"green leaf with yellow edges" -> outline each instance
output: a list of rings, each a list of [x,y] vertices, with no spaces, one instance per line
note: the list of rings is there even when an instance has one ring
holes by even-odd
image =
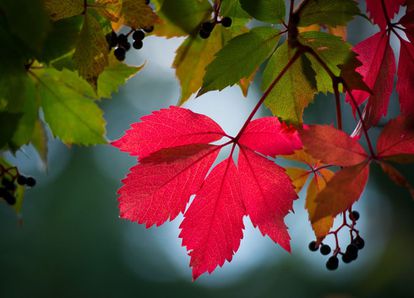
[[[98,20],[92,14],[85,14],[84,21],[77,43],[75,52],[73,56],[74,64],[79,73],[79,75],[86,79],[91,85],[97,88],[97,81],[99,76],[108,64],[108,56],[109,50],[104,33]]]
[[[295,124],[303,123],[303,114],[304,110],[313,100],[316,90],[316,83],[311,79],[315,76],[308,61],[302,56],[294,62],[270,92],[264,104],[271,110],[273,115],[279,117],[283,120]],[[294,55],[296,50],[289,47],[286,41],[284,44],[277,49],[270,59],[264,71],[263,76],[262,90],[267,90],[268,88]]]
[[[198,96],[212,90],[221,90],[228,86],[231,86],[237,83],[243,78],[249,77],[272,53],[277,46],[280,36],[279,31],[269,27],[258,27],[244,34],[237,36],[228,42],[216,55],[215,59],[207,67],[205,76],[204,76],[202,89],[199,91]]]

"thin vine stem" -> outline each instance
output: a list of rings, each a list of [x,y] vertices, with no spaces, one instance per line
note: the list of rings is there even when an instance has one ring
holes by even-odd
[[[312,55],[325,70],[334,82],[342,84],[345,90],[349,94],[355,109],[356,110],[361,123],[362,129],[369,148],[370,154],[372,159],[376,159],[376,155],[370,138],[368,132],[367,126],[366,125],[362,114],[355,98],[349,88],[346,82],[342,77],[338,77],[331,71],[329,67],[312,48],[305,46],[303,46],[304,50]]]

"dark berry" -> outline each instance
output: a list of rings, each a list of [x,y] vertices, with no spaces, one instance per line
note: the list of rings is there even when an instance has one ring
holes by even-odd
[[[221,21],[222,26],[226,27],[230,27],[232,24],[232,19],[229,17],[224,17]]]
[[[135,49],[141,49],[143,47],[143,43],[142,40],[135,40],[133,43],[134,50]]]
[[[26,185],[30,187],[34,187],[36,184],[36,180],[32,177],[28,177],[26,181]]]
[[[123,44],[128,43],[128,37],[124,34],[120,34],[118,37],[118,42],[120,45]]]
[[[357,259],[358,255],[358,248],[353,244],[351,244],[347,246],[346,253],[352,261]]]
[[[353,244],[349,244],[346,249],[347,254],[349,252],[350,254],[354,254],[358,252],[358,250],[357,246]]]
[[[146,27],[142,29],[147,33],[151,33],[154,29],[154,26],[149,26],[151,27]]]
[[[199,34],[202,39],[206,39],[210,36],[210,32],[204,31],[205,30],[200,30]]]
[[[207,32],[211,33],[213,31],[215,24],[212,22],[203,22],[201,26],[201,30]]]
[[[118,47],[119,48],[115,49],[114,54],[117,59],[117,60],[121,61],[125,60],[126,50],[124,48]]]
[[[326,255],[330,254],[331,250],[330,246],[328,245],[323,244],[320,249],[320,251],[322,255]]]
[[[14,191],[16,188],[16,187],[15,183],[8,179],[4,178],[2,180],[2,184],[6,190]]]
[[[317,251],[319,247],[318,246],[316,241],[312,241],[308,244],[310,245],[308,246],[310,251]]]
[[[3,197],[6,202],[10,205],[14,205],[16,203],[16,199],[15,196],[14,196],[11,194],[7,192],[5,196]]]
[[[119,46],[123,47],[127,52],[131,47],[131,44],[128,42]]]
[[[365,243],[364,239],[359,236],[358,236],[353,240],[353,244],[360,250],[364,248],[365,244]]]
[[[20,174],[17,178],[17,183],[20,185],[25,185],[27,182],[27,178],[25,176],[21,175]]]
[[[360,216],[359,212],[355,211],[353,211],[349,214],[349,218],[353,221],[357,221],[360,217]]]
[[[1,187],[0,190],[0,198],[4,198],[4,196],[9,192],[3,187]]]
[[[326,268],[329,270],[335,270],[337,269],[339,264],[339,260],[338,260],[337,256],[333,256],[329,258],[326,264]]]
[[[117,34],[113,31],[109,33],[105,36],[108,44],[111,47],[109,48],[116,47],[118,43],[118,38]]]
[[[347,264],[353,261],[352,260],[352,259],[349,254],[346,253],[342,255],[342,261]]]
[[[135,41],[139,40],[143,40],[145,37],[145,33],[143,31],[139,30],[138,30],[134,32],[132,36],[132,37]]]

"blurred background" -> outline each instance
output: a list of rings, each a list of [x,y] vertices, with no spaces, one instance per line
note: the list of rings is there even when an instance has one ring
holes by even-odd
[[[178,237],[182,216],[157,228],[146,229],[142,226],[119,219],[116,193],[122,179],[136,160],[108,145],[91,148],[74,147],[68,148],[50,137],[50,150],[48,166],[46,170],[32,148],[27,147],[15,157],[7,156],[11,161],[16,163],[23,173],[36,177],[39,185],[27,191],[21,219],[5,204],[0,204],[0,297],[414,297],[414,256],[412,252],[414,245],[414,204],[407,191],[394,185],[376,165],[372,166],[368,187],[355,208],[362,214],[357,226],[366,243],[357,261],[347,265],[341,263],[337,271],[329,272],[324,268],[327,258],[308,250],[308,243],[314,238],[304,207],[304,191],[294,205],[295,212],[286,218],[292,239],[292,254],[287,253],[269,239],[264,237],[245,219],[246,230],[239,250],[231,263],[227,263],[210,275],[206,274],[192,283],[188,256]],[[145,68],[132,79],[110,100],[102,102],[105,113],[109,141],[119,138],[131,123],[155,110],[176,104],[179,97],[179,86],[171,66],[175,50],[183,40],[147,37],[142,51],[129,52],[127,63],[138,65],[146,63]],[[237,133],[260,96],[258,75],[246,99],[237,88],[228,88],[222,92],[212,92],[188,102],[185,107],[210,116],[222,126],[229,135]],[[306,112],[306,123],[335,123],[334,100],[329,96],[319,96]],[[373,34],[375,28],[360,17],[350,24],[349,41],[354,44]],[[348,106],[344,105],[345,129],[351,133],[355,124]],[[398,168],[414,183],[414,170],[412,166]],[[397,100],[394,94],[389,119],[399,113]],[[348,244],[349,236],[343,235],[343,246]],[[393,40],[394,49],[398,54],[398,42]],[[263,108],[257,116],[269,115]],[[378,133],[374,128],[372,134]]]

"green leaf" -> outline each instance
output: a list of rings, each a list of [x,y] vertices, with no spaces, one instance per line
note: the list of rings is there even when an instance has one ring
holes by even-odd
[[[162,20],[161,24],[155,26],[155,34],[159,36],[173,37],[182,36],[186,36],[193,33],[198,30],[200,24],[210,16],[212,11],[212,7],[208,0],[177,0],[173,1],[164,1],[161,6],[160,10],[156,12]]]
[[[299,16],[300,16],[299,26],[304,27],[314,24],[321,24],[333,26],[345,25],[356,15],[360,14],[357,1],[351,0],[338,0],[334,1],[330,0],[309,0],[300,12]]]
[[[32,80],[26,75],[24,82],[23,80],[24,85],[21,85],[19,92],[24,98],[24,104],[21,110],[22,115],[14,132],[13,137],[9,145],[12,150],[16,151],[23,145],[29,143],[32,135],[35,123],[38,117],[38,111],[39,107],[37,102],[35,86]]]
[[[244,27],[247,22],[251,19],[250,15],[242,8],[240,3],[239,0],[226,0],[221,2],[221,7],[220,11],[222,16],[225,17],[231,17],[232,19],[232,25],[229,29],[237,29],[237,27]]]
[[[2,111],[1,113],[0,111],[0,125],[2,132],[1,130],[0,139],[0,149],[4,149],[8,144],[11,140],[17,127],[22,115],[21,113],[11,113],[6,111]]]
[[[247,77],[251,74],[272,54],[278,43],[280,36],[278,30],[268,27],[259,27],[253,29],[249,32],[238,36],[229,41],[216,55],[216,57],[212,63],[208,65],[204,79],[202,89],[199,91],[198,96],[212,90],[221,90],[228,86],[234,85],[241,79]]]
[[[108,63],[108,57],[109,49],[102,29],[100,24],[95,17],[90,14],[86,14],[84,18],[84,23],[77,43],[75,52],[73,56],[74,63],[79,73],[79,75],[86,79],[89,83],[96,88],[98,77],[104,70]]]
[[[316,91],[315,84],[312,80],[314,74],[307,61],[303,55],[300,59],[296,60],[286,72],[280,80],[274,87],[265,101],[265,105],[270,109],[273,115],[277,116],[286,121],[296,124],[303,123],[303,111],[313,100]],[[266,90],[287,64],[290,59],[294,56],[296,49],[290,49],[286,41],[282,46],[279,47],[270,59],[264,71],[263,78],[262,90]]]
[[[7,145],[9,149],[15,151],[23,145],[29,142],[33,129],[35,120],[37,119],[38,106],[35,91],[35,87],[32,80],[28,77],[26,73],[22,72],[21,74],[13,75],[2,81],[5,84],[1,84],[0,99],[3,98],[5,100],[6,104],[3,111],[12,115],[19,115],[18,120],[16,123],[6,115],[3,117],[5,121],[10,121],[10,123],[1,125],[2,129],[9,132],[5,133],[8,137]]]
[[[105,68],[104,72],[99,76],[98,83],[98,98],[111,98],[112,94],[118,91],[119,87],[125,84],[126,81],[133,76],[142,69],[145,65],[139,66],[129,66],[123,63],[121,63],[113,57],[110,58],[109,66]]]
[[[197,35],[189,36],[181,45],[178,50],[172,66],[176,69],[176,74],[180,82],[181,90],[181,96],[179,102],[180,105],[187,101],[191,95],[199,90],[202,84],[206,66],[214,59],[214,55],[222,48],[223,42],[222,31],[224,30],[220,27],[216,27],[208,39],[202,39]]]
[[[1,10],[0,18],[4,17],[6,23],[4,27],[19,43],[34,54],[40,54],[43,48],[44,41],[50,29],[50,21],[43,5],[43,0],[0,0],[0,12]],[[2,46],[6,43],[2,40]],[[22,49],[18,49],[18,51],[22,51]],[[13,47],[15,51],[17,49]]]
[[[44,5],[50,16],[54,21],[82,14],[84,10],[84,0],[44,0]]]
[[[341,72],[340,66],[345,64],[346,62],[352,54],[351,45],[344,41],[339,37],[327,33],[321,32],[311,31],[300,34],[299,39],[301,43],[312,48],[330,69],[335,76],[339,76]],[[326,71],[314,57],[308,54],[307,57],[311,62],[312,66],[316,74],[317,88],[319,92],[333,92],[333,84],[331,78]]]
[[[75,48],[79,35],[81,28],[83,17],[78,16],[67,19],[60,20],[52,24],[52,28],[45,41],[42,53],[38,56],[38,60],[44,62],[49,62],[60,57],[65,54],[71,51]]]
[[[261,21],[276,24],[274,23],[279,23],[284,19],[285,15],[285,4],[284,0],[240,0],[241,5],[243,9],[247,12],[253,17]]]
[[[105,131],[105,123],[102,112],[92,99],[84,94],[85,89],[76,90],[74,87],[74,73],[69,71],[64,71],[60,72],[54,69],[44,69],[35,72],[35,77],[38,82],[38,90],[45,119],[49,126],[54,136],[58,137],[66,144],[72,144],[89,145],[107,143],[104,137]],[[83,80],[79,77],[79,85],[82,85]]]

